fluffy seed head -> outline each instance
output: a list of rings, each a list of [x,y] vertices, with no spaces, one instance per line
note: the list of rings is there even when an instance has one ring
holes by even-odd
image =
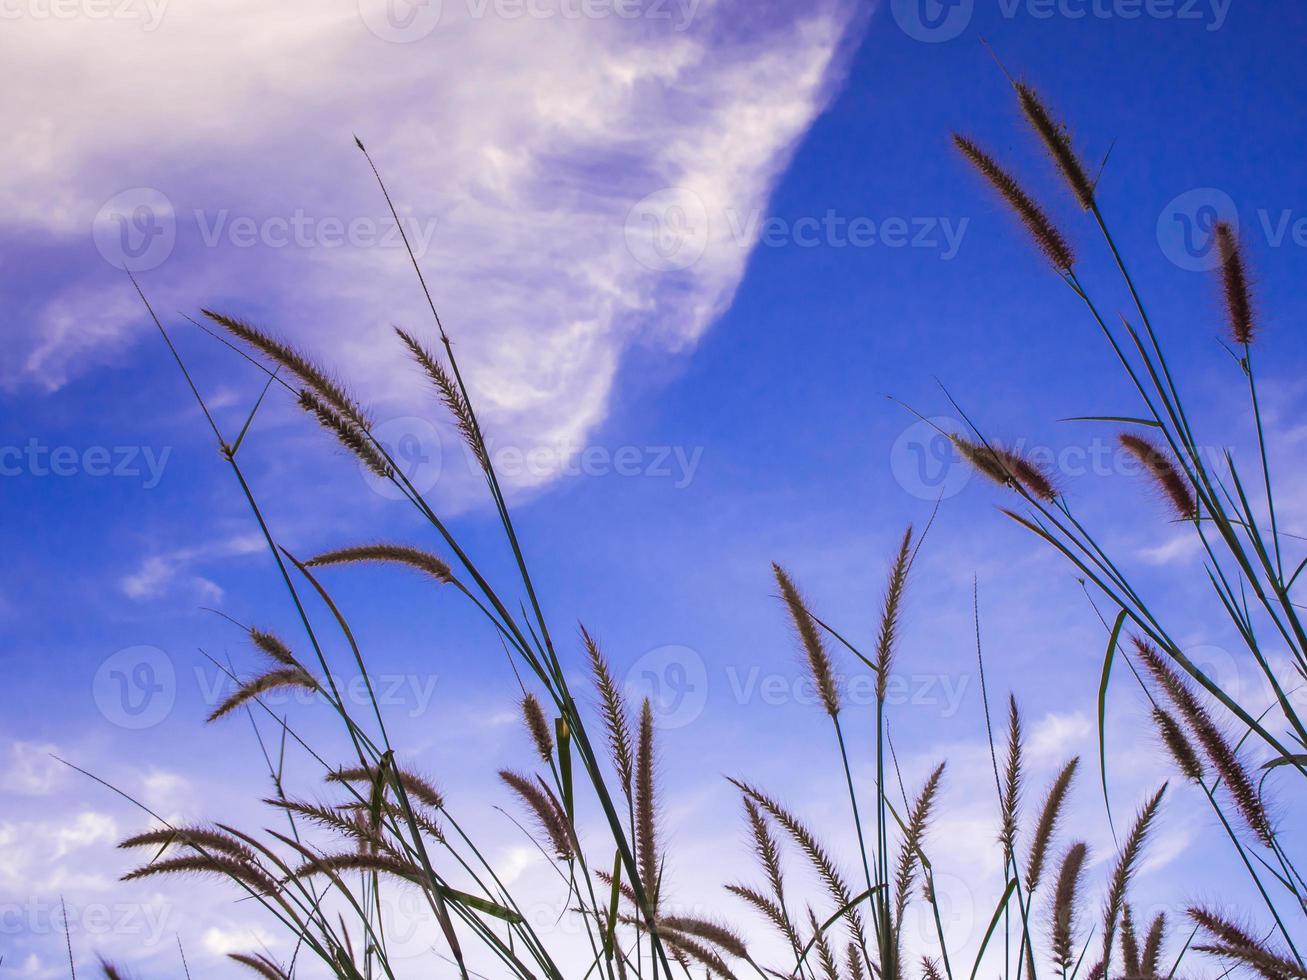
[[[994,482],[1008,487],[1019,486],[1038,499],[1051,502],[1057,498],[1058,490],[1051,477],[1037,464],[1013,449],[1006,448],[996,444],[985,445],[954,434],[950,439],[960,455],[982,475]]]
[[[1135,645],[1139,658],[1176,707],[1193,737],[1202,748],[1244,821],[1262,843],[1274,848],[1274,832],[1269,815],[1258,791],[1255,781],[1227,736],[1188,686],[1164,660],[1158,649],[1136,637]]]
[[[1123,448],[1140,463],[1150,478],[1166,497],[1175,512],[1181,519],[1192,520],[1197,513],[1197,505],[1188,481],[1172,457],[1148,439],[1132,433],[1121,433],[1118,438]]]
[[[1063,858],[1059,871],[1052,907],[1051,939],[1054,964],[1064,971],[1074,962],[1075,920],[1078,898],[1088,851],[1087,845],[1078,841],[1070,847]]]
[[[210,723],[229,714],[248,702],[275,690],[295,689],[316,693],[319,689],[317,681],[301,666],[277,668],[270,670],[243,683],[227,698],[214,709],[207,719]]]
[[[832,718],[838,715],[841,705],[832,663],[818,628],[797,587],[787,573],[777,564],[773,563],[773,571],[780,591],[780,595],[788,610],[804,651],[806,660],[825,710]]]
[[[955,146],[980,174],[987,180],[1014,211],[1036,244],[1058,272],[1068,273],[1074,264],[1074,255],[1065,238],[1045,213],[1010,174],[1005,171],[973,141],[959,134],[953,136]]]
[[[522,699],[521,706],[525,723],[538,754],[545,763],[552,761],[553,741],[549,725],[540,702],[533,693],[526,693]]]
[[[1161,707],[1154,707],[1152,714],[1161,739],[1181,773],[1194,782],[1202,782],[1204,775],[1204,770],[1202,762],[1185,732],[1175,717]]]
[[[908,526],[902,537],[890,575],[884,599],[876,649],[877,699],[881,705],[885,702],[897,639],[903,598],[911,563],[912,526]]]
[[[341,444],[378,476],[387,480],[393,478],[393,469],[367,434],[367,430],[343,415],[315,393],[306,388],[300,391],[298,403],[301,408],[313,415],[324,428],[333,433]]]
[[[1253,341],[1256,327],[1247,270],[1239,240],[1233,228],[1228,222],[1219,221],[1214,230],[1221,266],[1221,272],[1227,320],[1231,335],[1236,343],[1247,345]]]
[[[1094,204],[1094,182],[1090,180],[1075,150],[1069,133],[1064,123],[1057,121],[1034,89],[1026,83],[1017,83],[1016,88],[1021,107],[1029,123],[1044,144],[1047,151],[1083,209],[1090,210]]]

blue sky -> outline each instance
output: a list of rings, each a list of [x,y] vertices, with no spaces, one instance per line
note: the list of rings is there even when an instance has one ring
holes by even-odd
[[[770,785],[820,824],[842,827],[843,804],[826,721],[811,701],[768,571],[774,559],[792,570],[823,617],[861,638],[873,634],[886,566],[905,524],[925,525],[940,489],[946,492],[911,588],[895,729],[910,786],[944,755],[953,759],[939,851],[957,867],[956,905],[973,944],[994,883],[973,842],[993,833],[970,603],[977,582],[992,696],[1016,689],[1033,730],[1035,784],[1077,751],[1090,763],[1103,631],[1072,573],[996,512],[1000,493],[939,464],[934,440],[891,395],[926,415],[955,417],[942,386],[993,435],[1056,454],[1059,482],[1166,605],[1223,684],[1256,685],[1202,587],[1197,556],[1138,480],[1116,471],[1108,429],[1058,419],[1138,410],[1092,325],[948,144],[952,130],[967,131],[1028,177],[1085,256],[1085,278],[1112,309],[1125,303],[1095,240],[1026,132],[990,50],[1059,108],[1087,159],[1107,159],[1100,196],[1213,444],[1248,448],[1238,376],[1221,348],[1217,284],[1202,266],[1208,214],[1237,215],[1256,276],[1269,421],[1292,481],[1300,430],[1303,301],[1296,291],[1307,212],[1293,163],[1307,146],[1300,44],[1307,11],[1289,4],[976,0],[951,6],[737,3],[664,4],[668,18],[524,16],[449,0],[428,34],[388,40],[369,1],[270,10],[240,2],[57,17],[32,0],[4,27],[0,140],[13,164],[0,182],[0,298],[9,314],[0,390],[5,417],[0,625],[7,670],[0,768],[0,946],[19,976],[60,976],[63,937],[49,927],[50,903],[160,917],[147,936],[77,915],[77,955],[110,950],[163,977],[180,935],[197,976],[220,975],[219,954],[263,940],[218,888],[116,885],[127,865],[110,845],[143,822],[122,800],[48,762],[55,751],[179,817],[254,819],[267,779],[247,723],[200,724],[218,678],[200,651],[250,665],[241,634],[208,608],[294,636],[293,621],[254,526],[181,380],[115,262],[117,219],[163,222],[176,244],[144,257],[138,273],[226,427],[237,430],[260,388],[258,372],[184,321],[205,305],[250,317],[314,351],[352,382],[475,554],[502,577],[511,570],[455,436],[392,341],[391,322],[433,334],[353,132],[366,139],[388,177],[484,414],[553,627],[577,657],[574,623],[585,622],[636,688],[653,677],[686,695],[664,717],[663,762],[677,899],[718,903],[717,883],[751,873],[726,773]],[[509,861],[526,861],[521,840],[495,810],[494,770],[526,760],[509,673],[493,636],[453,597],[386,571],[332,578],[377,673],[393,682],[393,716],[409,757],[462,801]],[[297,554],[383,536],[433,545],[403,503],[385,498],[279,393],[271,394],[241,454],[277,535]],[[1242,887],[1196,800],[1170,807],[1140,903],[1165,908]],[[1113,695],[1114,809],[1123,816],[1164,774],[1135,690],[1122,683]],[[1080,780],[1076,817],[1103,860],[1111,850],[1092,778]],[[123,707],[117,678],[164,687],[140,716]],[[292,707],[307,729],[332,738],[310,706]],[[1306,500],[1288,498],[1286,520],[1307,527]]]

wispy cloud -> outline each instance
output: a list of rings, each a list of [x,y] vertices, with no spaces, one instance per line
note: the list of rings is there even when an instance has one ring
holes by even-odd
[[[266,548],[265,540],[257,535],[243,535],[205,545],[181,548],[145,555],[133,571],[122,576],[117,583],[123,594],[132,600],[143,601],[161,598],[180,588],[187,588],[205,601],[220,603],[224,595],[223,589],[209,578],[191,571],[194,565],[201,562],[260,553]]]
[[[166,5],[149,31],[146,19],[74,20],[57,26],[27,18],[7,23],[0,53],[10,80],[40,72],[50,82],[4,124],[0,143],[19,164],[0,175],[0,247],[33,238],[82,259],[94,256],[93,240],[109,259],[140,267],[145,286],[164,312],[212,303],[247,314],[325,353],[379,403],[384,435],[398,440],[426,433],[433,408],[389,332],[393,322],[431,331],[430,318],[379,192],[349,136],[360,132],[384,169],[451,332],[458,342],[491,431],[503,447],[579,447],[607,412],[624,352],[635,344],[676,352],[693,345],[733,297],[752,248],[729,219],[761,209],[794,147],[833,91],[858,7],[838,0],[759,9],[739,0],[633,5],[639,16],[570,17],[548,3],[521,19],[504,16],[495,3],[447,2],[429,32],[404,34],[363,6],[293,2],[275,6],[230,0],[219,8]],[[121,356],[147,326],[120,273],[97,259],[37,291],[0,376],[5,385],[56,388],[98,363]],[[546,482],[551,472],[519,473],[518,484]]]

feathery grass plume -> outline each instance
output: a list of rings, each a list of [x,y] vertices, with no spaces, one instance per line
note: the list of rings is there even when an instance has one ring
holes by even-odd
[[[1064,806],[1079,763],[1078,756],[1070,760],[1055,779],[1046,796],[1033,835],[1027,868],[1026,882],[1027,892],[1033,892],[1040,882],[1049,847]]]
[[[147,846],[161,849],[171,846],[187,846],[195,850],[225,854],[242,861],[253,863],[257,860],[253,850],[235,837],[215,828],[203,827],[163,827],[144,832],[122,840],[117,846],[120,850]]]
[[[213,722],[229,714],[248,702],[272,691],[291,689],[297,689],[315,693],[320,689],[317,681],[303,667],[296,666],[272,669],[243,683],[227,698],[216,707],[208,717],[207,722]]]
[[[1095,182],[1090,180],[1075,150],[1067,126],[1055,119],[1036,91],[1027,83],[1015,83],[1021,107],[1030,125],[1043,142],[1050,156],[1084,210],[1091,210],[1094,205]]]
[[[778,903],[755,889],[744,885],[733,884],[724,886],[727,891],[743,900],[752,906],[768,919],[784,939],[788,942],[797,954],[802,945],[798,937],[796,928]]]
[[[1133,914],[1131,905],[1127,902],[1123,908],[1121,923],[1121,945],[1125,978],[1139,978],[1141,974],[1140,950],[1134,924]]]
[[[1005,864],[1013,861],[1017,836],[1022,788],[1022,761],[1023,739],[1021,719],[1015,696],[1009,695],[1009,720],[1007,753],[1000,798],[1000,812],[1001,816],[999,840],[1003,847]]]
[[[779,846],[757,804],[746,795],[743,800],[756,855],[765,872],[774,900],[765,907],[754,902],[773,922],[789,942],[797,954],[800,944],[797,931],[786,910],[784,881]],[[752,901],[751,897],[732,887],[740,896]]]
[[[1053,963],[1064,972],[1072,966],[1075,956],[1074,948],[1076,929],[1075,917],[1078,909],[1078,898],[1088,851],[1087,845],[1081,841],[1070,846],[1062,860],[1052,903],[1051,944]]]
[[[937,963],[929,957],[923,955],[922,962],[922,976],[923,980],[943,980],[938,968]]]
[[[860,912],[853,906],[851,890],[826,849],[806,825],[777,802],[746,782],[728,776],[735,786],[775,820],[789,835],[808,859],[826,888],[837,908],[847,909],[844,914],[852,934],[860,949],[866,949],[865,933]]]
[[[354,811],[355,817],[345,815],[351,810],[298,800],[269,798],[262,801],[267,805],[284,810],[325,828],[348,836],[361,846],[375,846],[381,844],[381,838],[376,828],[371,826],[371,820],[361,823],[356,819],[358,811]]]
[[[298,404],[304,410],[315,416],[321,425],[333,433],[342,445],[379,477],[387,480],[393,478],[393,469],[380,451],[367,435],[365,430],[350,421],[317,395],[306,388],[299,391]]]
[[[545,763],[551,762],[553,754],[553,740],[549,725],[540,702],[533,693],[528,692],[523,697],[520,704],[525,723],[537,753]]]
[[[251,863],[221,854],[196,854],[156,861],[123,875],[121,881],[139,880],[160,875],[183,874],[207,874],[225,877],[244,884],[254,891],[263,894],[274,894],[279,890],[276,882],[261,868]]]
[[[566,814],[561,805],[545,785],[524,775],[507,770],[501,770],[499,776],[523,801],[533,813],[540,827],[547,835],[555,855],[560,861],[570,861],[576,853]]]
[[[912,527],[908,526],[904,533],[890,575],[883,603],[876,648],[877,700],[880,705],[885,702],[896,642],[898,637],[903,596],[911,562]]]
[[[1109,881],[1108,893],[1104,908],[1103,934],[1104,938],[1102,958],[1105,965],[1109,963],[1116,926],[1124,907],[1128,886],[1137,868],[1140,855],[1149,831],[1158,811],[1167,787],[1165,784],[1144,804],[1121,849],[1117,864]]]
[[[818,958],[825,980],[840,980],[838,969],[828,938],[822,930],[814,912],[809,907],[808,914],[811,929],[813,933],[813,943],[818,954]]]
[[[866,973],[864,972],[861,955],[856,944],[851,942],[846,949],[846,959],[849,980],[866,980]]]
[[[1066,240],[1047,215],[1021,187],[1014,177],[1005,171],[973,141],[959,134],[954,134],[953,140],[956,147],[1005,200],[1014,211],[1037,245],[1058,272],[1068,273],[1074,263],[1074,255]]]
[[[682,933],[674,932],[663,933],[660,929],[659,938],[668,948],[680,954],[684,958],[695,961],[708,968],[711,974],[727,980],[738,980],[737,976],[718,953],[702,943]]]
[[[959,455],[983,476],[1002,486],[1011,486],[1012,475],[993,451],[989,448],[960,435],[950,434],[949,439]]]
[[[403,565],[414,569],[444,584],[454,583],[455,579],[447,563],[437,556],[415,547],[386,543],[377,543],[335,549],[317,555],[305,562],[307,567],[322,567],[348,564],[369,563],[389,563]]]
[[[902,928],[904,915],[921,861],[923,839],[926,833],[945,765],[941,762],[927,779],[910,812],[900,850],[895,879],[895,907],[894,926],[896,937]]]
[[[405,858],[392,854],[377,854],[361,852],[347,852],[312,856],[293,872],[293,878],[300,879],[320,874],[331,874],[346,871],[368,871],[387,874],[409,882],[425,885],[426,881],[423,871],[415,864]]]
[[[1193,948],[1221,957],[1237,961],[1251,968],[1267,980],[1281,980],[1307,977],[1302,967],[1279,952],[1269,947],[1227,917],[1203,907],[1189,907],[1187,914],[1193,922],[1211,937],[1213,941]]]
[[[389,770],[394,773],[408,796],[433,809],[438,810],[444,808],[444,799],[438,789],[426,778],[408,770],[397,769]],[[327,782],[376,784],[377,778],[377,768],[369,766],[365,767],[344,768],[330,772],[326,777]]]
[[[1185,721],[1221,780],[1226,790],[1248,827],[1265,846],[1274,848],[1274,832],[1270,819],[1254,781],[1234,747],[1188,685],[1165,663],[1160,652],[1148,642],[1136,637],[1134,642],[1139,657],[1160,687],[1164,690]]]
[[[658,918],[658,930],[671,930],[684,935],[704,940],[718,947],[730,955],[748,961],[749,955],[743,939],[729,927],[713,921],[693,916],[665,915]]]
[[[580,630],[595,684],[600,696],[600,707],[612,759],[628,801],[632,801],[632,786],[634,770],[634,759],[628,713],[624,697],[597,642],[585,627],[581,625]]]
[[[282,970],[277,964],[267,957],[261,954],[228,953],[228,957],[235,962],[248,968],[268,980],[289,980],[289,974]]]
[[[301,666],[286,643],[274,633],[256,628],[250,628],[249,635],[254,646],[275,662],[291,667]]]
[[[341,417],[365,432],[371,430],[371,421],[367,414],[339,383],[308,357],[289,344],[275,338],[245,321],[204,308],[204,315],[276,363],[286,368]]]
[[[1140,970],[1143,977],[1153,980],[1160,977],[1160,961],[1165,937],[1166,917],[1164,912],[1160,912],[1154,917],[1147,934],[1141,958]]]
[[[658,910],[659,866],[656,820],[657,806],[655,783],[654,726],[651,701],[646,697],[642,703],[638,733],[635,780],[636,848],[641,882],[653,913]]]
[[[1181,519],[1192,520],[1197,513],[1197,505],[1188,481],[1172,458],[1149,439],[1132,433],[1122,433],[1117,437],[1123,448],[1140,463],[1149,477],[1162,492]]]
[[[420,830],[441,843],[445,843],[446,839],[443,829],[420,808],[411,807],[411,822]],[[398,824],[402,825],[409,822],[410,814],[401,805],[385,801],[380,808],[381,813],[391,818]],[[367,814],[370,826],[371,814],[371,802],[352,801],[340,805],[341,810],[358,814]]]
[[[950,439],[960,455],[982,475],[999,485],[1009,487],[1020,486],[1034,497],[1049,502],[1055,501],[1059,493],[1051,477],[1035,463],[1014,450],[995,445],[987,446],[958,435],[951,435]]]
[[[817,626],[794,582],[779,564],[773,562],[772,567],[780,592],[781,598],[788,610],[801,643],[810,672],[827,714],[834,718],[840,712],[840,699],[832,663]]]
[[[1031,495],[1047,502],[1053,502],[1058,497],[1058,490],[1051,477],[1033,461],[1021,455],[1017,451],[1000,446],[994,446],[993,451],[1017,483],[1027,490]]]
[[[1218,221],[1215,228],[1215,238],[1221,265],[1222,281],[1228,326],[1235,342],[1246,346],[1253,341],[1256,328],[1247,271],[1240,242],[1232,226],[1227,221]]]
[[[435,356],[411,334],[396,326],[395,331],[436,388],[438,395],[452,416],[463,440],[485,472],[490,473],[490,463],[472,411],[455,379],[439,359]]]
[[[1169,712],[1158,706],[1154,706],[1152,714],[1160,736],[1180,772],[1194,782],[1201,783],[1204,777],[1204,768],[1201,760],[1178,721]]]
[[[1307,972],[1289,960],[1268,955],[1261,946],[1236,946],[1225,943],[1203,943],[1192,945],[1193,950],[1228,960],[1250,968],[1266,980],[1299,980],[1307,976]]]

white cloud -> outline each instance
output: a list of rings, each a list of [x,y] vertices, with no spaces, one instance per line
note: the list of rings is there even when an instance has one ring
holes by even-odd
[[[1147,563],[1158,566],[1187,561],[1201,553],[1202,541],[1192,528],[1186,527],[1184,531],[1173,534],[1161,543],[1140,548],[1139,555]]]
[[[147,554],[141,558],[135,570],[119,577],[118,586],[126,597],[139,601],[156,599],[167,595],[179,586],[186,586],[203,601],[220,604],[225,592],[220,586],[205,576],[191,573],[190,569],[197,563],[229,558],[239,558],[263,553],[267,546],[264,538],[257,533],[238,535],[195,546],[180,547],[167,552]]]
[[[202,938],[202,945],[205,951],[215,956],[225,956],[231,952],[246,953],[272,947],[276,944],[275,938],[269,933],[259,927],[235,926],[212,926],[204,931]]]
[[[67,768],[52,757],[58,753],[58,747],[52,744],[15,741],[9,745],[8,763],[0,777],[0,784],[6,791],[33,796],[44,796],[56,789],[68,772]]]
[[[767,200],[772,185],[829,95],[858,6],[838,0],[758,9],[744,0],[704,0],[679,18],[569,17],[560,14],[514,18],[472,15],[485,4],[447,0],[439,27],[418,43],[391,44],[370,33],[355,1],[227,2],[169,5],[154,32],[141,20],[13,20],[0,38],[0,84],[28,94],[0,112],[0,146],[16,164],[0,175],[0,235],[39,235],[86,255],[91,224],[103,204],[126,187],[153,187],[166,199],[154,216],[176,222],[176,249],[142,280],[164,314],[213,301],[296,338],[347,370],[386,418],[436,414],[388,331],[396,321],[433,334],[412,270],[397,247],[369,247],[358,232],[340,249],[324,244],[342,225],[387,221],[383,202],[349,135],[365,135],[416,238],[432,237],[422,262],[489,425],[501,446],[579,445],[606,413],[624,351],[637,343],[673,352],[691,346],[731,300],[751,249],[735,230]],[[61,281],[32,309],[0,382],[53,388],[125,349],[148,328],[120,274],[101,264],[77,281]],[[277,247],[270,237],[298,217],[310,247]],[[635,202],[659,192],[659,208],[631,211]],[[678,264],[687,251],[698,260],[669,272],[649,265]],[[238,230],[250,228],[261,245],[243,248]],[[227,372],[248,380],[239,361],[226,359]],[[529,473],[519,483],[542,482],[549,474]],[[17,85],[40,74],[42,86]]]
[[[1028,743],[1028,752],[1031,758],[1042,761],[1061,760],[1076,753],[1085,742],[1094,734],[1094,724],[1085,712],[1076,711],[1068,713],[1051,712],[1038,721],[1031,730]]]

